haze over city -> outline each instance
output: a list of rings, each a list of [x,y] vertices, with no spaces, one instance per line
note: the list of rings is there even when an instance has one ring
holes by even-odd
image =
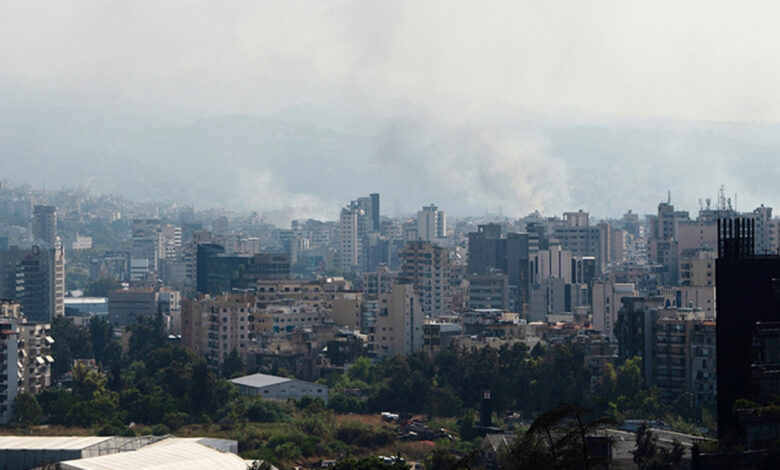
[[[725,470],[775,470],[780,459],[780,194],[780,6],[777,2],[564,0],[545,1],[201,0],[87,0],[27,2],[0,0],[0,467],[7,470],[204,469],[233,470]]]
[[[776,203],[772,189],[778,175],[771,155],[780,148],[776,123],[780,117],[780,102],[773,92],[780,75],[780,61],[773,45],[775,4],[766,1],[735,11],[730,2],[626,4],[622,2],[493,2],[487,7],[468,2],[233,2],[221,5],[208,2],[78,2],[42,2],[34,10],[21,3],[3,2],[0,18],[0,152],[5,177],[39,187],[87,186],[100,193],[118,193],[138,200],[155,200],[267,213],[272,220],[287,222],[294,217],[335,217],[339,202],[349,197],[348,187],[358,192],[380,191],[397,213],[412,213],[421,203],[444,201],[452,215],[495,213],[519,217],[537,210],[551,215],[578,206],[598,216],[617,216],[630,207],[643,214],[670,189],[675,203],[693,211],[723,183],[743,207]]]

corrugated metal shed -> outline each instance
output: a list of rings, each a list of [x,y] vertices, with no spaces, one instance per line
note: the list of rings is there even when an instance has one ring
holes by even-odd
[[[141,469],[164,470],[222,469],[227,470],[246,470],[248,463],[235,454],[222,452],[187,440],[167,439],[138,450],[103,456],[62,462],[60,467],[64,470],[134,470]]]

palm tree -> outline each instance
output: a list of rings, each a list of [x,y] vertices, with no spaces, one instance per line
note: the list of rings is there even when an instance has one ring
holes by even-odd
[[[537,417],[523,437],[518,438],[510,450],[506,467],[513,469],[582,469],[587,470],[605,465],[609,457],[591,455],[588,446],[588,436],[592,436],[594,432],[615,422],[608,418],[600,418],[593,420],[586,420],[587,410],[572,404],[563,404]]]

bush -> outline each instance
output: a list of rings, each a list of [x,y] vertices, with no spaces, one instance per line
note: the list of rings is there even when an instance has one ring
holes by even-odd
[[[336,438],[349,445],[364,447],[375,448],[385,446],[393,441],[394,435],[390,432],[384,429],[378,429],[373,427],[362,425],[358,423],[346,423],[336,430]]]
[[[264,400],[261,398],[255,398],[249,405],[246,410],[247,417],[250,421],[259,422],[276,422],[281,421],[287,418],[287,414],[283,407],[277,403]]]
[[[187,423],[189,419],[189,415],[187,413],[179,412],[170,412],[165,415],[163,419],[163,423],[172,431],[176,431]]]
[[[170,431],[168,427],[164,424],[155,424],[151,429],[151,433],[156,436],[161,436],[170,434]]]
[[[342,393],[338,393],[329,399],[328,408],[329,408],[339,413],[366,413],[366,406],[365,402],[357,398]]]
[[[267,440],[266,447],[276,452],[290,453],[295,449],[291,446],[281,447],[285,444],[294,444],[295,448],[299,449],[301,454],[307,457],[313,455],[318,439],[312,436],[308,436],[300,431],[290,431],[290,432],[274,434]],[[281,458],[285,458],[278,454]]]

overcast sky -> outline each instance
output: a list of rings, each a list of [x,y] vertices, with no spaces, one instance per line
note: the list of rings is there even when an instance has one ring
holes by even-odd
[[[10,91],[52,91],[82,94],[123,106],[160,105],[183,108],[200,116],[235,112],[262,114],[302,102],[348,103],[352,106],[381,109],[396,100],[418,104],[436,114],[489,115],[502,106],[565,107],[615,115],[684,117],[717,120],[780,121],[780,31],[778,2],[690,1],[445,1],[193,1],[24,1],[0,0],[0,86]]]

